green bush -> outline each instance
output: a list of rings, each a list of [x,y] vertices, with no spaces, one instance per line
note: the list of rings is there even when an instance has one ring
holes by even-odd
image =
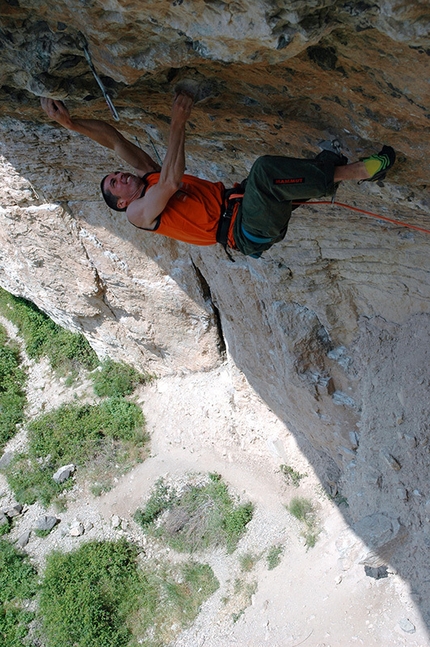
[[[137,608],[137,549],[124,541],[116,543],[86,543],[78,550],[67,554],[55,553],[48,557],[44,578],[42,583],[39,607],[45,633],[49,647],[92,647],[99,645],[105,647],[119,647],[127,645],[132,634],[127,626],[127,617]]]
[[[23,610],[23,601],[33,598],[37,590],[37,573],[28,561],[28,557],[14,548],[8,541],[0,538],[0,643],[8,647],[24,647],[29,622],[33,619],[34,614]]]
[[[101,397],[109,397],[130,395],[138,385],[144,383],[149,377],[140,373],[134,368],[124,363],[119,363],[107,358],[102,364],[100,370],[95,371],[91,376],[93,383],[95,394]]]
[[[288,507],[290,513],[300,521],[305,522],[314,512],[314,507],[311,501],[302,497],[294,497],[291,501]]]
[[[2,326],[0,326],[0,449],[4,446],[9,439],[16,433],[16,425],[22,422],[24,418],[24,410],[26,402],[25,387],[27,377],[25,371],[21,366],[21,360],[18,348],[10,342],[8,340],[6,332]]]
[[[171,509],[180,499],[173,488],[165,484],[164,480],[161,477],[156,483],[153,491],[143,510],[139,509],[135,512],[134,519],[144,530],[154,524],[159,516],[166,510]]]
[[[118,542],[92,542],[85,544],[75,551],[67,554],[55,553],[48,557],[44,578],[41,586],[40,611],[47,647],[115,647],[144,645],[148,647],[156,647],[168,644],[181,627],[186,626],[197,614],[201,604],[219,585],[208,565],[188,563],[173,568],[162,565],[142,568],[138,566],[138,549],[122,540]]]
[[[270,548],[267,554],[266,558],[267,560],[268,570],[272,570],[277,567],[280,563],[282,555],[284,551],[284,547],[281,545],[275,545]]]
[[[306,473],[302,474],[292,468],[292,467],[285,464],[280,465],[280,470],[283,474],[288,484],[292,484],[295,487],[299,487],[300,482],[303,478],[308,477]]]
[[[102,470],[106,468],[106,460],[110,466],[114,461],[117,469],[121,469],[137,451],[136,463],[141,457],[142,449],[147,439],[144,429],[145,420],[141,409],[135,404],[120,398],[112,398],[95,405],[66,404],[32,421],[29,425],[29,443],[28,454],[21,454],[15,457],[5,471],[8,482],[18,500],[27,504],[31,504],[38,500],[46,507],[56,495],[73,484],[71,479],[60,485],[56,484],[52,477],[53,473],[62,465],[72,463],[76,464],[81,468],[87,465],[89,470],[98,468]],[[110,479],[115,475],[115,470],[111,469]]]
[[[68,372],[74,371],[82,367],[92,371],[99,363],[98,358],[83,335],[70,332],[57,325],[33,303],[25,299],[13,296],[0,287],[0,313],[17,326],[20,334],[24,340],[28,356],[36,360],[42,357],[48,357],[53,368],[64,375]]]
[[[310,548],[315,546],[320,530],[316,513],[315,508],[311,501],[302,497],[294,497],[287,508],[291,514],[305,525],[305,529],[302,535],[304,538],[306,547]]]
[[[233,552],[253,515],[253,507],[251,503],[237,505],[234,499],[230,495],[226,484],[221,481],[220,475],[210,474],[208,483],[204,485],[192,485],[177,493],[174,488],[166,486],[163,479],[159,480],[145,508],[136,511],[134,518],[146,531],[165,539],[172,548],[179,551],[188,551],[203,550],[210,546],[225,545],[229,553]]]

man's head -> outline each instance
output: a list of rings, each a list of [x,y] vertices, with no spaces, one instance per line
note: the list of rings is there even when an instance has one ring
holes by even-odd
[[[101,189],[104,200],[111,209],[118,211],[125,211],[131,202],[141,197],[142,191],[144,187],[144,181],[138,176],[128,173],[118,171],[109,174],[104,177],[101,182]]]

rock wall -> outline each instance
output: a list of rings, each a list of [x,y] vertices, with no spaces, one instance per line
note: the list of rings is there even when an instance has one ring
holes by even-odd
[[[119,129],[154,155],[163,156],[167,138],[171,98],[176,84],[185,77],[198,83],[204,100],[195,107],[187,130],[187,171],[229,184],[245,177],[256,155],[267,153],[313,157],[321,141],[338,138],[351,162],[389,142],[397,150],[398,162],[385,183],[341,186],[337,200],[430,230],[428,184],[429,136],[429,11],[423,2],[282,2],[275,0],[250,3],[207,0],[138,3],[60,0],[54,5],[37,1],[11,0],[0,5],[0,114],[2,169],[0,284],[10,291],[30,299],[64,326],[83,331],[99,354],[125,359],[158,374],[208,370],[221,362],[225,348],[252,386],[278,416],[294,431],[308,456],[319,456],[321,480],[347,493],[351,520],[364,538],[382,510],[387,523],[369,543],[414,582],[418,598],[428,599],[423,581],[413,567],[412,553],[427,550],[429,490],[428,415],[430,304],[428,235],[338,208],[305,206],[294,212],[287,239],[256,260],[236,255],[233,264],[219,248],[192,248],[133,228],[102,204],[97,190],[101,176],[122,165],[107,151],[48,122],[39,107],[39,95],[63,98],[74,115],[110,119],[110,114],[82,51],[85,43],[120,116]]]

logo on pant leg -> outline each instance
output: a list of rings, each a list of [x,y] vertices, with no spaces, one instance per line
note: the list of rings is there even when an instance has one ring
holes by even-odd
[[[303,177],[299,177],[301,178],[278,178],[274,179],[274,184],[278,185],[283,184],[300,184],[305,182],[305,178]]]

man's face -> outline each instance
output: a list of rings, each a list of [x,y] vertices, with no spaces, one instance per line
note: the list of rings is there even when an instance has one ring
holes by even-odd
[[[143,180],[138,176],[128,173],[118,171],[108,175],[104,182],[104,190],[109,192],[113,195],[118,198],[118,207],[121,208],[128,206],[132,201],[140,197],[144,184]]]

